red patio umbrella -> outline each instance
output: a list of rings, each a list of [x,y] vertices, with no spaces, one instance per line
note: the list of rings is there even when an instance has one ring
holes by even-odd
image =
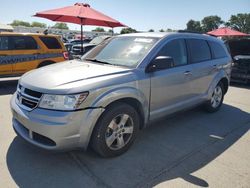
[[[207,32],[207,34],[219,37],[230,36],[248,36],[248,34],[237,31],[226,27],[221,27],[223,28],[219,28],[209,32]]]
[[[81,40],[83,40],[83,31],[82,26],[85,25],[90,25],[103,26],[110,27],[113,29],[115,27],[127,27],[127,26],[112,18],[103,14],[102,13],[91,8],[89,4],[79,3],[75,3],[73,6],[69,6],[57,9],[54,9],[46,11],[36,13],[34,16],[39,17],[46,18],[53,21],[64,22],[79,24],[81,25]]]

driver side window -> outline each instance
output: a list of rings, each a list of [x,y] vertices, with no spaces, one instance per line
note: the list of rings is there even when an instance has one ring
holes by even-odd
[[[168,56],[172,57],[174,61],[174,65],[175,67],[177,66],[186,65],[188,62],[186,46],[185,41],[184,39],[176,39],[167,43],[160,51],[157,56]]]

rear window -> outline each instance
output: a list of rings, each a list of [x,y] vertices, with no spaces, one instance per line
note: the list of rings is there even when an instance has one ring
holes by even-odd
[[[9,36],[8,39],[9,37],[10,45],[10,49],[13,50],[29,50],[38,49],[38,46],[36,42],[33,37],[29,36]]]
[[[189,39],[187,40],[189,48],[191,55],[191,62],[194,63],[210,60],[211,58],[210,48],[209,48],[208,44],[205,40],[197,39]]]
[[[43,37],[39,37],[44,44],[45,44],[48,49],[60,49],[62,48],[58,40],[54,37],[47,37],[43,36],[45,37],[41,36]]]
[[[215,59],[226,57],[227,55],[223,47],[219,44],[218,43],[209,41],[209,44],[211,48],[213,55]]]

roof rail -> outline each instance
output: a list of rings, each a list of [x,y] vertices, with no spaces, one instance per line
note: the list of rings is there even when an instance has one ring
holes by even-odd
[[[200,32],[188,30],[179,30],[176,32],[181,33],[190,33],[199,34],[203,34]]]

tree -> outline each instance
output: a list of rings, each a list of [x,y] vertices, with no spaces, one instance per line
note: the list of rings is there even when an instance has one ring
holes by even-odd
[[[66,23],[57,23],[53,26],[51,27],[53,28],[60,29],[64,29],[68,30],[69,28]]]
[[[191,31],[198,32],[202,32],[202,29],[200,21],[196,21],[191,19],[191,20],[188,21],[186,25],[187,26],[186,30]]]
[[[95,32],[105,32],[104,28],[100,27],[97,27],[93,30],[91,31]]]
[[[111,29],[108,30],[109,33],[113,33],[113,30]]]
[[[202,21],[201,20],[203,31],[206,32],[216,29],[218,29],[220,25],[224,23],[220,17],[215,15],[216,16],[210,16],[204,17]]]
[[[246,14],[242,14],[232,15],[230,19],[225,25],[242,32],[246,33],[250,33],[250,13],[244,13]]]
[[[134,29],[130,28],[123,28],[120,33],[121,34],[133,33],[137,33],[138,32]]]
[[[166,32],[173,32],[176,31],[170,28],[167,28]]]
[[[160,29],[159,32],[164,32],[164,29]]]
[[[9,25],[14,26],[21,26],[30,27],[31,26],[29,22],[27,22],[19,20],[13,20],[13,22]]]
[[[48,26],[46,24],[39,22],[32,22],[31,25],[31,27],[36,27],[45,28]]]
[[[149,32],[154,32],[154,29],[150,29],[150,30],[147,31]]]

